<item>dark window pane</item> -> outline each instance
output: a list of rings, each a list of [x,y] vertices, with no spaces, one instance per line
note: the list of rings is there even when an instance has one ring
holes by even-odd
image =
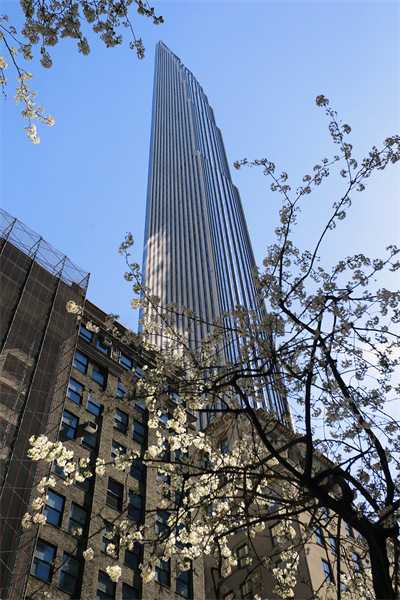
[[[100,416],[102,408],[102,404],[98,402],[94,401],[93,396],[89,393],[87,405],[87,409],[88,411],[96,416]]]
[[[167,526],[167,522],[169,517],[168,513],[164,511],[157,511],[156,518],[156,529],[157,533],[162,533],[166,530]]]
[[[84,325],[81,325],[79,335],[84,339],[89,342],[91,342],[93,337],[93,333],[87,329]]]
[[[115,596],[116,584],[112,582],[110,578],[105,572],[99,571],[98,582],[97,587],[96,600],[114,600]]]
[[[44,580],[49,581],[51,577],[51,564],[54,560],[56,549],[55,547],[42,540],[39,538],[37,542],[36,548],[31,570],[32,574]]]
[[[141,518],[143,500],[141,496],[137,494],[130,490],[129,495],[128,516],[139,522]]]
[[[145,426],[141,423],[135,420],[134,419],[133,426],[133,439],[137,441],[141,445],[145,443],[145,437],[146,431]]]
[[[191,582],[191,570],[187,570],[189,571],[184,571],[177,574],[176,581],[176,592],[185,598],[189,598],[190,594]]]
[[[144,471],[144,466],[142,462],[140,460],[136,459],[137,460],[133,460],[130,473],[132,477],[133,477],[139,481],[143,481]]]
[[[97,446],[97,432],[94,433],[84,430],[82,438],[82,445],[91,451],[95,451]]]
[[[111,461],[113,462],[115,461],[115,457],[119,455],[119,456],[127,454],[126,453],[126,447],[123,446],[114,440],[112,442],[111,457]]]
[[[125,550],[124,559],[124,563],[129,567],[137,571],[140,560],[141,547],[140,545],[136,543],[133,548],[132,550],[127,549]]]
[[[47,493],[48,497],[45,504],[44,513],[48,522],[54,524],[52,525],[60,526],[61,524],[65,498],[56,493],[52,490],[49,489]]]
[[[133,363],[131,359],[122,353],[121,352],[120,360],[120,364],[125,368],[130,370],[131,368],[132,370]]]
[[[107,495],[106,503],[110,506],[118,510],[122,510],[123,492],[123,485],[109,478],[108,484]]]
[[[64,552],[63,563],[61,567],[59,582],[59,587],[72,596],[77,597],[79,589],[80,569],[80,561]]]
[[[99,350],[105,354],[108,355],[110,354],[110,344],[104,342],[104,340],[98,339],[96,345]]]
[[[75,368],[76,368],[83,373],[87,373],[88,362],[88,358],[84,355],[78,351],[76,351],[74,360],[74,364]]]
[[[92,370],[92,379],[104,387],[106,382],[107,370],[103,367],[102,366],[97,364],[98,363],[93,363]]]
[[[167,561],[159,560],[155,568],[155,580],[164,585],[170,586],[170,560]]]
[[[114,425],[117,429],[123,433],[127,433],[128,423],[128,414],[124,412],[117,408],[116,410],[115,417],[115,421]]]
[[[69,398],[78,404],[81,404],[82,400],[82,391],[84,386],[75,380],[71,378],[69,384],[69,386],[67,394],[68,398]]]
[[[124,583],[122,585],[122,600],[138,600],[139,598],[139,591],[130,586]]]
[[[76,432],[78,424],[78,418],[67,410],[64,410],[60,431],[62,434],[71,439],[75,439],[76,436]]]
[[[119,397],[123,397],[125,395],[126,391],[124,387],[122,385],[120,380],[118,378],[117,396]]]
[[[71,533],[77,537],[81,537],[85,531],[86,522],[87,516],[87,511],[80,506],[72,502],[70,514],[67,531]]]

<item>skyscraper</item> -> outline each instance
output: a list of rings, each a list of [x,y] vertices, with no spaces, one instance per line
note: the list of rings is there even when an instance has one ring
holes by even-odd
[[[239,193],[232,181],[221,133],[216,124],[213,111],[202,88],[192,74],[161,41],[157,44],[147,205],[143,265],[145,285],[160,299],[163,306],[172,302],[192,309],[198,321],[189,343],[195,347],[208,333],[213,322],[238,304],[263,315],[264,307],[258,300],[252,274],[255,264],[254,256]],[[290,413],[286,399],[271,389],[265,390],[265,408],[276,411],[285,421]],[[233,362],[237,356],[237,342],[233,342],[224,348],[226,359]],[[160,337],[154,341],[162,346]]]

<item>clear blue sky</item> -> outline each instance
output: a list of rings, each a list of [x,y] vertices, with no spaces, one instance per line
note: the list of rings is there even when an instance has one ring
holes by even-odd
[[[40,146],[29,143],[19,109],[13,102],[13,73],[9,72],[8,100],[1,100],[1,206],[37,232],[81,267],[91,272],[88,298],[105,310],[120,314],[122,323],[136,328],[136,316],[130,309],[131,290],[123,279],[124,265],[116,250],[128,230],[132,232],[136,242],[134,259],[141,263],[148,166],[155,45],[161,38],[193,73],[207,94],[221,128],[230,165],[237,159],[268,157],[282,170],[287,170],[294,188],[313,165],[336,151],[330,140],[323,110],[315,107],[315,97],[321,93],[328,97],[342,119],[353,127],[351,140],[360,159],[375,144],[399,130],[399,7],[397,2],[285,2],[153,0],[156,10],[164,16],[165,24],[156,27],[142,17],[134,17],[136,33],[143,38],[147,57],[139,62],[126,45],[108,51],[94,34],[88,36],[93,50],[89,58],[78,54],[74,41],[64,39],[52,52],[54,65],[46,71],[35,61],[28,66],[35,76],[31,86],[38,90],[38,101],[57,120],[53,128],[39,127]],[[354,213],[337,232],[325,249],[328,260],[361,250],[378,256],[387,244],[399,242],[399,182],[397,166],[373,178],[369,191],[355,197]],[[232,174],[240,190],[257,261],[260,265],[276,226],[279,198],[271,193],[261,171],[246,169]],[[298,241],[310,245],[328,206],[342,190],[329,182],[307,201]],[[21,10],[17,1],[3,1],[2,8],[18,25]]]

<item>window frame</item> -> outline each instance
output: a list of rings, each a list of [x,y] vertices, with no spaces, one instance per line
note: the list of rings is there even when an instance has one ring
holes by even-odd
[[[144,499],[142,495],[137,493],[133,490],[129,490],[127,514],[130,518],[137,522],[142,522]],[[133,503],[132,499],[135,499]]]
[[[78,538],[82,538],[85,533],[87,525],[88,517],[88,511],[80,505],[73,501],[71,505],[67,527],[67,532],[74,536]],[[78,513],[80,510],[83,514],[84,518],[83,523],[78,519],[74,517],[74,508],[78,509]],[[71,531],[74,527],[78,527],[82,528],[82,534],[80,535]]]
[[[82,324],[81,323],[79,333],[79,337],[80,337],[89,343],[91,343],[93,339],[93,332],[88,329],[87,329],[86,325]]]
[[[106,386],[108,371],[104,366],[96,362],[93,362],[92,365],[91,375],[91,379],[97,383],[103,388],[107,387]]]
[[[81,577],[82,565],[81,561],[74,556],[64,551],[63,556],[62,564],[60,570],[60,575],[58,583],[58,588],[62,590],[74,598],[77,598],[79,595],[80,581]],[[63,587],[62,583],[62,579],[73,580],[75,584],[73,590],[69,591],[68,587]],[[68,569],[70,563],[75,563],[75,566],[77,566],[77,574],[72,574]]]
[[[76,369],[82,373],[85,374],[87,373],[89,364],[89,358],[78,350],[75,351],[75,352],[73,364]],[[84,359],[85,360],[79,360],[77,355],[78,355]]]
[[[116,583],[112,581],[106,572],[99,570],[98,574],[98,578],[96,590],[96,595],[95,600],[115,600],[116,590]],[[99,585],[101,576],[103,580],[102,583],[107,591],[99,590]],[[112,589],[112,592],[108,588],[109,585]]]
[[[236,555],[239,567],[242,568],[246,566],[247,566],[247,558],[249,555],[249,548],[247,543],[244,543],[236,549]],[[244,549],[244,553],[240,552]]]
[[[75,415],[66,409],[64,409],[63,412],[60,427],[60,433],[64,436],[69,439],[76,440],[77,432],[79,424],[79,418]],[[75,426],[71,423],[64,421],[64,417],[66,414],[72,416],[75,423]],[[73,432],[73,435],[71,435],[64,430],[67,428]]]
[[[189,570],[183,571],[176,571],[175,584],[175,591],[178,595],[188,599],[192,596],[192,566]],[[184,583],[183,584],[188,589],[186,594],[178,590],[178,582]]]
[[[121,433],[126,434],[128,430],[129,424],[129,414],[116,407],[115,412],[114,428],[121,432]],[[119,416],[118,414],[119,412],[122,418],[116,418]],[[123,420],[126,418],[126,421]]]
[[[331,565],[329,561],[327,559],[321,558],[321,559],[323,570],[325,576],[324,583],[325,581],[329,582],[334,583],[334,577]]]
[[[101,416],[103,406],[100,402],[96,402],[93,398],[93,394],[89,392],[86,407],[87,411],[95,416]]]
[[[132,439],[137,442],[142,446],[145,445],[147,436],[146,427],[143,423],[135,419],[134,418],[132,427],[133,427]],[[142,429],[143,433],[139,432],[139,430]]]
[[[106,497],[106,504],[116,510],[120,511],[122,510],[124,489],[124,485],[115,480],[109,477],[108,481]],[[114,486],[119,488],[119,494],[115,491],[110,489],[110,484],[114,485]]]
[[[167,587],[171,587],[171,560],[164,561],[160,558],[155,565],[155,579],[159,584]]]
[[[78,405],[82,404],[84,385],[79,382],[73,378],[71,377],[69,381],[67,393],[67,397],[72,401]],[[80,391],[78,391],[71,386],[71,384],[75,385],[77,388],[79,385]]]
[[[53,565],[57,550],[57,547],[51,544],[45,540],[38,538],[36,545],[30,572],[32,575],[43,581],[50,582],[52,578],[53,572]],[[52,551],[52,555],[51,560],[47,561],[37,555],[38,548],[39,544],[46,547],[43,553],[43,556],[49,547]],[[44,565],[48,565],[44,568],[47,573],[47,577],[43,577],[37,574],[39,569],[43,568]]]
[[[53,489],[48,489],[47,494],[48,497],[45,504],[44,509],[44,515],[46,516],[47,522],[57,527],[60,527],[62,522],[64,507],[65,509],[65,497],[57,493]],[[55,496],[61,500],[61,509],[49,505],[50,494]],[[58,516],[57,523],[48,518],[48,513],[53,514],[57,514]]]
[[[133,365],[133,361],[127,355],[122,352],[121,352],[120,356],[119,363],[122,367],[128,370],[132,370]]]

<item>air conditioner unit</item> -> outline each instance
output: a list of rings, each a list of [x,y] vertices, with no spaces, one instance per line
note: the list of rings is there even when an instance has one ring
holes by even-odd
[[[105,337],[102,342],[104,346],[109,347],[113,346],[112,345],[112,340],[110,338],[106,337]]]
[[[84,428],[88,433],[92,434],[96,433],[98,429],[98,425],[94,422],[92,421],[88,421]]]

